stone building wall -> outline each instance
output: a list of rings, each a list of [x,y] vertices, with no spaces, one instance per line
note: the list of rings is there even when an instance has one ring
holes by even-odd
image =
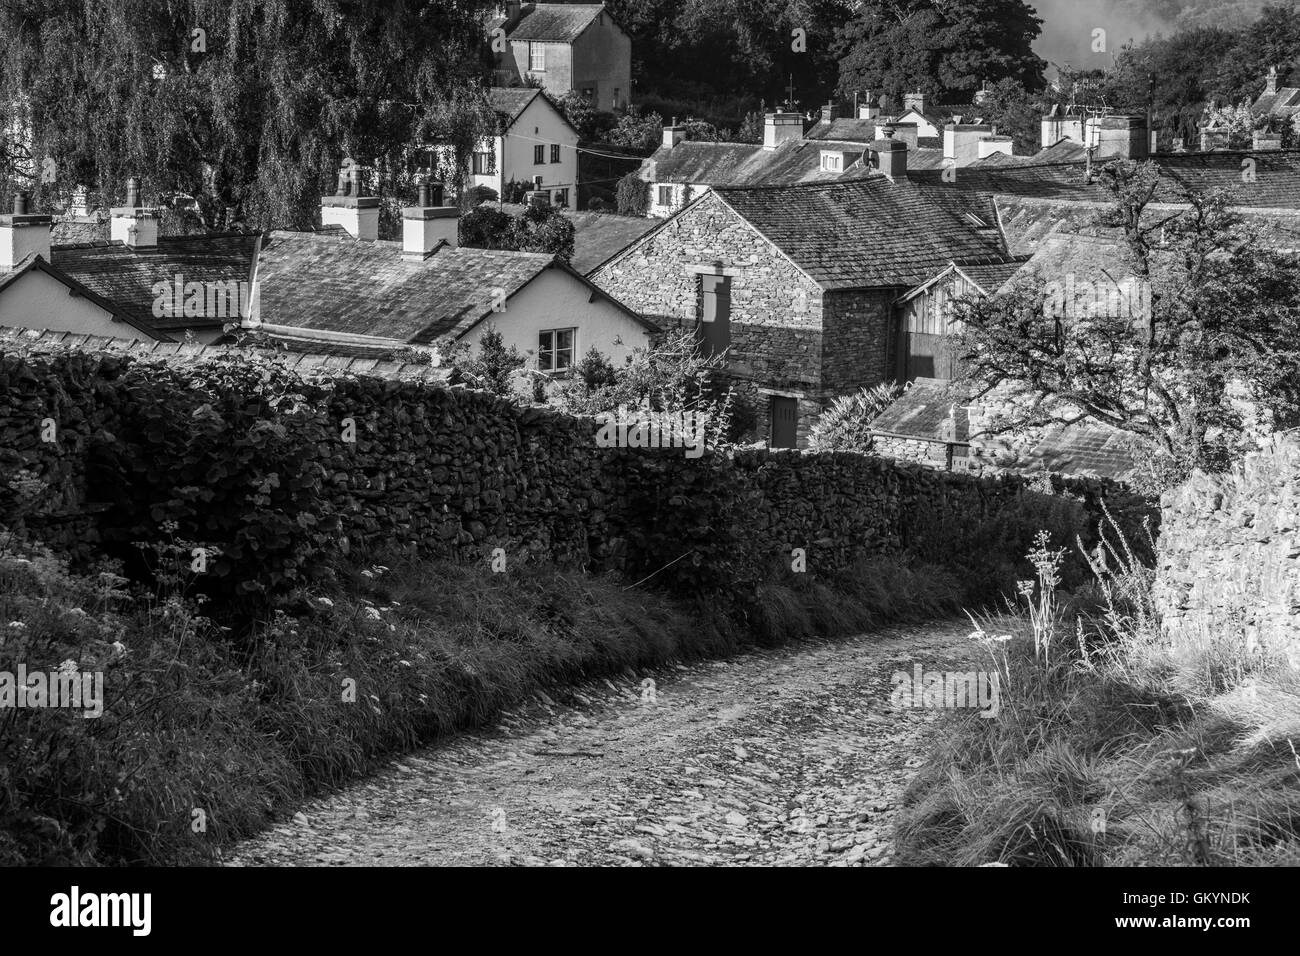
[[[1174,642],[1240,642],[1300,670],[1300,440],[1293,434],[1276,437],[1264,450],[1248,455],[1244,463],[1228,475],[1212,476],[1197,472],[1185,485],[1163,496],[1156,598],[1166,633]]]

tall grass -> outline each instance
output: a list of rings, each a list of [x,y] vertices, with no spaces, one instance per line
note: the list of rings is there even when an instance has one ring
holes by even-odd
[[[1154,576],[1107,515],[1095,550],[1083,551],[1096,578],[1092,588],[1069,597],[1055,590],[1062,553],[1040,538],[1030,556],[1038,573],[1000,613],[974,617],[975,631],[999,673],[1003,700],[995,719],[955,716],[927,766],[910,787],[896,831],[897,861],[904,865],[1296,865],[1300,859],[1300,675],[1280,661],[1212,635],[1175,645],[1164,638],[1150,594]]]

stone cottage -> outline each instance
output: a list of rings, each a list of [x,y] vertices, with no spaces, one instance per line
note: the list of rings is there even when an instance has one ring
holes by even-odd
[[[810,428],[830,400],[894,378],[898,359],[894,301],[899,295],[952,263],[1006,263],[999,231],[988,222],[963,216],[960,204],[939,202],[907,179],[905,144],[882,140],[875,144],[877,175],[849,182],[713,189],[591,273],[593,282],[663,328],[692,328],[710,350],[725,350],[741,408],[754,418],[754,434],[776,447],[805,446]]]

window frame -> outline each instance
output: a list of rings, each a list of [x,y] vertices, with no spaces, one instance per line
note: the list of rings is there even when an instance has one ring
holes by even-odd
[[[545,144],[539,144],[534,146],[534,157],[533,166],[546,165]]]
[[[480,176],[490,176],[496,174],[495,150],[475,151],[472,155],[472,167],[473,175]]]
[[[577,326],[551,329],[541,329],[538,333],[537,365],[538,371],[554,376],[564,376],[571,373],[576,362],[577,346]],[[559,345],[559,336],[563,333],[569,333],[569,345],[563,349]],[[568,354],[568,364],[562,366],[558,365],[559,356],[564,353]],[[543,356],[549,356],[547,365],[543,365]]]
[[[664,206],[672,206],[674,202],[674,187],[670,184],[662,184],[658,186],[657,205]],[[667,198],[665,201],[665,189],[667,192]]]
[[[546,72],[546,56],[545,43],[537,41],[529,41],[528,52],[529,72]],[[536,65],[540,61],[540,66]]]
[[[561,162],[561,144],[551,144],[550,151],[550,162],[553,164],[557,164]]]

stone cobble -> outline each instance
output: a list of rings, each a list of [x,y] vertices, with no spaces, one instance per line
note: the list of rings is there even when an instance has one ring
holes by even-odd
[[[980,652],[963,624],[890,630],[845,641],[819,642],[713,662],[676,666],[544,695],[502,716],[495,727],[408,755],[369,779],[307,804],[293,817],[233,849],[227,862],[234,865],[626,865],[794,865],[879,866],[891,863],[890,830],[904,788],[922,763],[942,711],[894,709],[890,704],[891,675],[914,667],[970,669]]]

